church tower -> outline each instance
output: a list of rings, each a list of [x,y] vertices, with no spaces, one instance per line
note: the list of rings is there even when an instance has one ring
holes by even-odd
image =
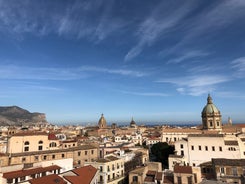
[[[103,114],[102,114],[100,119],[99,120],[98,125],[100,129],[103,128],[107,128],[107,124]]]
[[[212,99],[209,93],[207,100],[207,105],[203,108],[202,113],[202,119],[203,129],[206,130],[221,130],[222,128],[222,123],[221,114],[217,107],[213,104]]]

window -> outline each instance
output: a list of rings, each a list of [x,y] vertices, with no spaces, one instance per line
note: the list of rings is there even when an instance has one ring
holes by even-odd
[[[197,164],[193,163],[193,167],[197,166],[195,165]]]
[[[185,151],[181,150],[181,155],[184,156],[184,152]]]
[[[220,145],[219,150],[220,151],[222,151],[222,147]]]
[[[23,177],[20,177],[20,181],[24,181],[25,180],[25,176],[21,176]]]
[[[22,159],[22,162],[25,162],[26,160],[26,158],[24,156]]]
[[[55,155],[52,155],[52,159],[55,159]]]
[[[56,147],[58,145],[54,142],[51,142],[49,146],[50,147]]]
[[[192,176],[188,176],[190,177],[187,177],[188,184],[192,184],[193,183],[192,180]]]
[[[239,175],[237,173],[237,169],[238,168],[234,167],[232,169],[232,174],[235,176]]]
[[[184,149],[183,148],[183,144],[180,144],[180,148]]]
[[[79,159],[78,161],[78,165],[81,165],[81,161]]]
[[[81,154],[80,150],[79,152],[78,150],[78,156],[82,155]]]
[[[7,179],[7,183],[13,183],[13,179]]]
[[[191,149],[194,150],[194,146],[192,144]]]
[[[211,120],[210,122],[210,127],[214,126],[213,125],[213,122]]]
[[[85,151],[85,155],[87,155],[87,151]]]
[[[215,151],[215,146],[212,146],[212,151]]]
[[[30,145],[29,141],[25,141],[27,142],[24,142],[24,149],[25,153],[27,151],[29,151],[29,143]]]
[[[217,122],[217,126],[219,126],[219,122]]]
[[[100,172],[103,172],[103,166],[100,166]]]
[[[94,154],[94,150],[91,150],[91,154]]]
[[[203,168],[202,171],[204,173],[206,173],[206,168]]]
[[[42,147],[43,141],[41,140],[38,142],[39,146],[38,144],[38,149],[39,151],[43,150],[43,145]]]
[[[36,156],[34,157],[35,161],[38,161],[39,157],[40,156]]]
[[[221,167],[220,169],[220,173],[224,174],[225,173],[224,168],[225,167]]]
[[[103,179],[103,176],[100,175],[100,180],[102,183]]]
[[[66,157],[65,156],[65,154],[62,154],[62,158]]]
[[[177,140],[175,136],[174,139],[175,142]]]
[[[110,179],[110,175],[108,175],[108,182]]]
[[[138,182],[138,176],[133,176],[133,182]]]
[[[43,158],[45,161],[47,159],[47,155],[44,155]]]
[[[201,146],[199,144],[199,150],[201,150]]]
[[[182,181],[180,176],[177,177],[177,182],[178,184],[182,184]]]
[[[107,170],[108,171],[110,171],[110,167],[108,165]]]
[[[208,151],[208,146],[205,146],[205,150]]]
[[[75,144],[72,145],[75,147]]]

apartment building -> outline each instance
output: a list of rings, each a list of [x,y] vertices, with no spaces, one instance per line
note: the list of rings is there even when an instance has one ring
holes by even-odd
[[[91,165],[99,170],[98,182],[101,184],[117,184],[123,181],[124,177],[124,160],[116,157],[114,156],[108,156],[104,158],[100,158],[96,160],[94,161],[96,162],[86,162],[85,165]]]

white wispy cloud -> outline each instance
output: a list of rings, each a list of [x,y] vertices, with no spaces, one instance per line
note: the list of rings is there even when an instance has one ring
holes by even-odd
[[[100,67],[88,66],[83,66],[76,68],[46,68],[42,67],[38,68],[32,67],[28,67],[12,65],[4,65],[0,66],[0,79],[21,79],[42,80],[73,80],[87,78],[99,72],[101,73],[119,75],[135,77],[142,77],[146,75],[148,74],[146,73],[138,71],[137,71],[122,69],[113,69]]]
[[[220,75],[202,75],[200,76],[196,75],[194,76],[190,76],[178,78],[170,78],[158,80],[155,82],[162,83],[169,83],[177,86],[177,89],[176,89],[178,92],[195,96],[200,96],[198,95],[206,94],[215,90],[217,85],[221,83],[224,83],[231,80],[229,77]]]
[[[142,77],[148,75],[148,73],[140,71],[127,70],[123,69],[113,69],[100,67],[88,66],[84,66],[79,68],[80,71],[84,71],[101,72],[111,74],[115,74],[127,76],[140,77]]]
[[[0,1],[0,26],[2,34],[11,34],[11,37],[21,37],[24,33],[29,33],[40,36],[47,35],[51,33],[67,37],[72,37],[78,39],[85,38],[91,41],[96,42],[104,40],[114,32],[119,32],[127,25],[127,21],[124,21],[123,18],[112,16],[111,12],[113,9],[113,0],[108,0],[106,4],[98,0],[88,1],[77,1],[60,3],[54,2],[44,3],[40,1],[34,3],[33,1],[25,0],[15,3],[9,1]]]
[[[140,96],[156,97],[164,97],[171,96],[169,94],[156,92],[140,92],[126,91],[120,91],[121,93],[133,95]]]
[[[196,42],[199,40],[204,40],[210,38],[215,35],[219,35],[221,30],[227,27],[232,25],[235,21],[241,19],[245,14],[244,8],[245,8],[245,0],[232,0],[234,1],[227,0],[223,0],[225,1],[220,1],[212,3],[208,6],[195,16],[183,22],[184,31],[185,33],[182,38],[177,44],[172,47],[167,49],[162,53],[173,53],[178,52],[184,50],[191,45],[196,48]],[[213,41],[209,39],[210,43]]]
[[[150,46],[156,42],[160,36],[164,37],[164,33],[165,33],[169,32],[171,28],[175,27],[181,20],[189,11],[191,6],[192,5],[187,3],[178,7],[177,7],[172,11],[167,10],[167,9],[163,10],[165,4],[166,7],[166,2],[161,3],[163,4],[157,6],[153,11],[150,16],[145,19],[140,25],[136,35],[138,38],[138,43],[133,47],[129,50],[125,57],[125,61],[128,61],[134,58],[139,55],[146,46]]]
[[[177,64],[186,60],[201,58],[209,55],[210,53],[205,52],[200,50],[192,50],[194,51],[190,51],[185,53],[181,56],[176,58],[170,59],[168,62],[167,60],[167,64]]]
[[[236,70],[235,75],[238,77],[245,77],[245,57],[241,57],[239,58],[238,58],[234,60],[231,62],[232,68],[234,68]]]

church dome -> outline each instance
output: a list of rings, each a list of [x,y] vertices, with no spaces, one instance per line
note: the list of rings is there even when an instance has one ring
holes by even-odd
[[[130,123],[130,127],[136,127],[136,123],[133,119],[133,117]]]
[[[203,108],[202,113],[203,114],[216,114],[220,113],[220,112],[217,107],[213,104],[212,99],[209,93],[207,100],[207,105]]]
[[[99,128],[106,128],[106,121],[103,114],[102,114],[100,119],[99,120],[98,124]]]

